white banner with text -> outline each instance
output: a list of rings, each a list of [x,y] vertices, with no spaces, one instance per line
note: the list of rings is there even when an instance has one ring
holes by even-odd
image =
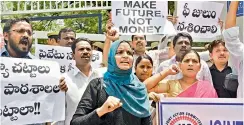
[[[34,60],[28,59],[12,58],[4,57],[0,57],[1,85],[0,89],[1,101],[0,112],[2,125],[16,125],[23,124],[42,123],[56,121],[60,121],[64,120],[65,112],[65,93],[61,92],[58,86],[61,75],[59,71],[59,64],[55,62],[51,61],[45,61],[33,59]]]
[[[71,47],[52,46],[48,45],[43,45],[37,44],[35,49],[35,55],[38,59],[45,60],[49,60],[58,62],[60,65],[60,72],[63,73],[71,71],[73,68],[74,70],[75,62],[72,57],[72,52]],[[102,52],[94,50],[92,52],[91,64],[93,68],[99,68],[101,63],[102,63]]]
[[[165,24],[168,14],[168,2],[166,1],[112,1],[112,21],[114,24],[118,29],[120,34],[124,35],[141,34],[165,34],[166,31],[164,29]]]
[[[183,1],[179,1],[177,5],[177,10],[178,20],[176,28],[178,32],[188,32],[194,38],[213,38],[222,34],[221,33],[220,27],[218,23],[218,20],[220,17],[224,4],[220,3],[213,2],[195,1],[197,2],[191,1],[187,2]]]

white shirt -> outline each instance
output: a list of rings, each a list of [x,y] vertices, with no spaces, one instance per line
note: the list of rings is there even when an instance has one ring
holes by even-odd
[[[78,104],[90,81],[96,78],[102,77],[102,75],[103,73],[98,72],[99,68],[95,70],[92,69],[89,75],[90,76],[87,76],[84,74],[75,66],[73,70],[70,72],[63,74],[63,75],[65,78],[66,84],[68,88],[67,92],[66,93],[66,101],[65,118],[65,124],[63,121],[55,123],[53,124],[58,125],[70,125],[70,121],[71,121],[74,114],[77,108]]]
[[[209,61],[210,60],[210,56],[209,53],[210,55],[209,51],[204,51],[202,52],[198,52],[198,53],[200,57],[203,61]]]
[[[231,55],[230,54],[231,63],[233,63],[232,66],[237,70],[238,74],[238,79],[239,85],[237,91],[237,98],[243,98],[243,90],[244,76],[243,72],[244,68],[243,64],[244,65],[243,61],[244,57],[244,43],[241,42],[238,36],[239,36],[239,27],[231,27],[233,28],[225,29],[223,32],[223,36],[226,44],[226,48],[227,48]]]
[[[201,66],[200,70],[197,74],[196,78],[199,80],[208,81],[213,85],[212,78],[209,68],[205,61],[201,60]],[[158,73],[164,70],[169,68],[172,64],[177,64],[176,57],[177,56],[173,56],[172,58],[161,63],[157,71],[157,73]],[[179,74],[174,75],[170,75],[165,78],[166,79],[170,80],[174,80],[181,79],[183,76],[181,72],[177,73]]]

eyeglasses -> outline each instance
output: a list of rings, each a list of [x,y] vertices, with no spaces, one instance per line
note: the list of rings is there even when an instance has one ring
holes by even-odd
[[[16,29],[14,30],[10,30],[21,34],[22,34],[26,32],[28,32],[26,33],[30,36],[34,34],[32,31],[24,29]]]

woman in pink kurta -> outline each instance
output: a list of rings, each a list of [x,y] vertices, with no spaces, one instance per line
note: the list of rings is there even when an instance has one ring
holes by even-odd
[[[148,91],[150,92],[149,97],[155,101],[159,101],[159,95],[155,93],[162,93],[167,97],[175,97],[206,98],[216,98],[218,97],[214,88],[210,82],[208,81],[198,81],[196,78],[197,73],[200,71],[201,64],[200,63],[200,58],[197,52],[193,50],[190,50],[184,54],[179,64],[177,65],[173,65],[168,69],[163,71],[158,74],[156,74],[143,82],[147,85],[146,86]],[[174,75],[178,73],[182,72],[183,76],[181,79],[173,80],[162,80],[169,75]]]
[[[159,101],[161,95],[157,93],[164,93],[162,94],[167,97],[171,97],[202,98],[216,98],[218,97],[216,92],[214,88],[210,82],[208,81],[198,81],[196,78],[197,73],[200,71],[201,64],[200,63],[200,58],[198,54],[198,53],[193,50],[186,52],[183,56],[178,66],[177,65],[173,65],[167,70],[165,70],[145,80],[144,82],[146,85],[147,89],[149,93],[149,98],[155,101],[155,102]],[[181,79],[171,80],[162,80],[169,75],[174,75],[178,73],[182,72],[183,76]],[[155,109],[152,114],[153,123],[153,125],[156,125]]]

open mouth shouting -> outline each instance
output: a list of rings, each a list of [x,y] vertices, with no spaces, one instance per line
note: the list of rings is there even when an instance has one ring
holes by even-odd
[[[27,39],[21,39],[19,43],[20,44],[26,46],[28,46],[29,42],[29,40]]]
[[[19,48],[23,50],[21,51],[28,51],[30,46],[29,40],[27,39],[21,39],[19,42]]]
[[[120,63],[124,65],[129,65],[129,61],[121,61]]]

